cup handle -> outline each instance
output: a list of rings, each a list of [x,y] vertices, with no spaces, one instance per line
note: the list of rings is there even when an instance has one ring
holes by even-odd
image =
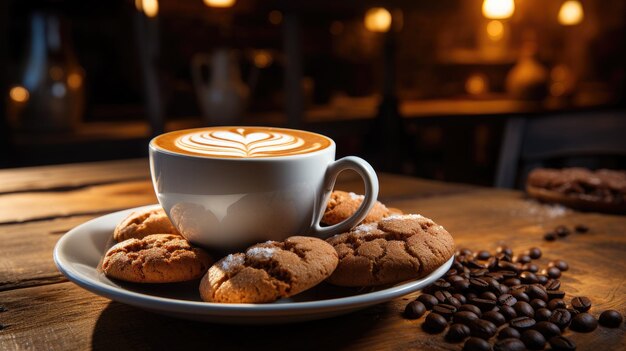
[[[321,201],[319,204],[318,211],[312,228],[310,234],[324,239],[334,234],[338,234],[349,230],[363,220],[367,215],[375,203],[378,195],[379,187],[377,175],[371,165],[361,158],[353,156],[349,156],[340,159],[330,164],[327,169],[325,177]],[[365,196],[363,202],[354,214],[347,219],[339,223],[326,227],[320,226],[320,221],[324,213],[337,177],[341,172],[348,169],[356,171],[360,175],[364,182],[365,188]]]

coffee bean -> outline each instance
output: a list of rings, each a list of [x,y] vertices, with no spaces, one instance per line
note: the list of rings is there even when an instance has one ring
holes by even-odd
[[[544,238],[545,241],[555,241],[557,237],[557,235],[553,232],[548,232],[546,233],[545,233],[543,238]]]
[[[554,260],[550,262],[549,261],[548,267],[555,267],[561,271],[567,271],[569,268],[569,266],[566,261],[562,260]]]
[[[511,286],[513,286],[521,284],[521,280],[517,278],[507,278],[507,279],[503,281],[503,284],[510,287]]]
[[[464,279],[453,282],[452,284],[455,291],[461,292],[466,290],[469,289],[470,285],[470,284],[469,280],[465,279]]]
[[[526,302],[522,301],[518,301],[517,303],[512,306],[515,310],[518,316],[520,317],[524,316],[532,318],[534,315],[534,310],[530,304]]]
[[[443,304],[441,303],[433,307],[432,311],[444,317],[448,320],[452,318],[453,314],[457,311],[455,306],[447,304]]]
[[[9,310],[5,307],[4,306],[0,306],[0,313],[3,312],[5,312]]]
[[[533,273],[528,271],[523,271],[525,272],[520,273],[519,277],[520,277],[521,282],[525,284],[534,284],[538,282],[538,280],[537,276]]]
[[[571,324],[571,316],[570,312],[565,309],[561,308],[558,309],[554,310],[551,317],[550,317],[549,321],[557,325],[560,329],[564,329]]]
[[[531,330],[526,330],[522,333],[521,337],[521,341],[525,344],[526,348],[533,350],[543,350],[546,344],[546,340],[544,336],[539,332],[535,330],[529,329]]]
[[[574,229],[578,233],[587,233],[589,231],[589,227],[583,224],[577,224]]]
[[[622,316],[618,311],[614,310],[606,310],[601,313],[599,319],[599,323],[603,326],[611,328],[616,328],[620,326],[623,321],[623,317]]]
[[[527,287],[525,292],[531,300],[532,299],[539,299],[545,301],[549,300],[548,299],[548,294],[546,289],[541,285],[537,284],[534,284]]]
[[[475,337],[470,337],[465,343],[463,349],[463,351],[491,351],[492,349],[491,344],[485,340]]]
[[[484,292],[479,295],[479,297],[483,299],[496,300],[497,298],[497,296],[492,292],[491,292],[487,291],[489,292]]]
[[[510,326],[519,330],[525,330],[533,327],[536,323],[536,321],[530,317],[522,316],[523,317],[518,317],[513,319],[509,321],[509,326]]]
[[[507,321],[517,317],[517,314],[513,307],[504,305],[506,306],[500,306],[500,308],[499,312],[504,316]]]
[[[467,311],[472,312],[478,316],[479,318],[482,314],[482,311],[477,306],[470,304],[465,304],[461,306],[460,306],[458,310],[459,311]]]
[[[565,295],[565,292],[558,290],[547,290],[548,300],[559,299],[563,299]]]
[[[470,336],[470,330],[468,326],[463,324],[459,324],[457,323],[451,325],[445,337],[446,340],[450,342],[460,342],[464,340],[466,338]]]
[[[479,319],[479,316],[473,312],[467,311],[457,311],[453,316],[452,321],[453,319],[453,323],[458,323],[469,324],[473,321]]]
[[[425,307],[429,310],[431,310],[433,306],[437,305],[439,303],[438,299],[433,296],[434,295],[427,294],[423,294],[419,296],[418,295],[417,301],[419,301],[423,303]]]
[[[508,270],[499,270],[498,273],[502,275],[504,278],[508,278],[515,277],[517,276],[517,272]]]
[[[521,351],[526,350],[526,348],[524,344],[521,340],[514,338],[508,338],[506,339],[498,340],[494,345],[493,350],[496,351]]]
[[[446,318],[436,313],[430,312],[426,317],[422,327],[426,332],[431,333],[439,333],[443,331],[447,327],[447,323]]]
[[[514,262],[524,264],[530,263],[532,259],[531,258],[529,255],[520,255],[513,258],[513,260]]]
[[[435,291],[433,294],[433,295],[438,301],[438,303],[444,303],[449,295],[450,297],[451,295],[449,292],[445,291]]]
[[[478,261],[479,260],[471,259],[473,260],[469,260],[466,262],[466,266],[471,269],[483,269],[487,267]]]
[[[571,304],[573,308],[581,312],[585,312],[589,310],[590,309],[592,304],[590,299],[584,296],[580,296],[582,297],[576,297],[571,300]]]
[[[536,310],[535,313],[534,319],[539,322],[542,321],[547,321],[551,317],[552,313],[553,312],[546,308],[540,308]]]
[[[547,307],[547,303],[544,300],[535,298],[536,299],[531,300],[530,303],[531,306],[535,311],[542,308],[546,308]]]
[[[499,327],[500,326],[506,323],[506,318],[500,313],[496,311],[488,311],[483,314],[481,318],[489,321]]]
[[[538,274],[537,276],[538,280],[538,283],[544,285],[548,282],[549,278],[545,275]]]
[[[517,299],[516,298],[509,294],[501,294],[497,299],[499,305],[512,306],[517,302]]]
[[[542,254],[542,252],[540,248],[536,247],[533,247],[528,250],[528,255],[533,259],[537,259],[541,258]]]
[[[450,305],[454,306],[456,308],[460,307],[462,304],[456,297],[452,296],[451,296],[447,298],[445,302]]]
[[[552,337],[556,336],[561,335],[561,331],[557,325],[548,321],[541,321],[537,323],[536,324],[534,328],[534,329],[540,332],[546,339],[550,339]]]
[[[409,303],[406,307],[404,313],[404,317],[408,319],[417,319],[421,317],[426,311],[426,309],[425,305],[421,302],[416,300]]]
[[[559,280],[555,279],[549,279],[544,285],[544,287],[548,290],[557,290],[559,289],[561,284]]]
[[[500,270],[512,271],[516,273],[520,272],[519,271],[519,267],[514,263],[506,261],[499,261],[497,267]]]
[[[461,248],[456,251],[456,256],[468,256],[473,254],[473,251],[468,248]]]
[[[554,232],[560,237],[564,237],[569,235],[570,234],[570,230],[566,227],[562,225],[555,227]]]
[[[549,343],[553,350],[558,351],[568,351],[575,350],[576,346],[575,342],[568,338],[563,336],[556,336],[549,339]]]
[[[457,293],[456,293],[451,296],[455,297],[461,304],[462,305],[466,303],[466,301],[467,301],[465,296],[461,294]]]
[[[434,287],[435,285],[435,288],[443,290],[447,289],[451,287],[451,284],[445,280],[443,279],[437,279],[433,284]]]
[[[576,315],[580,313],[581,313],[581,312],[573,308],[567,308],[567,309],[570,313],[572,317],[572,318]]]
[[[479,268],[481,269],[472,269],[470,272],[470,276],[476,278],[480,278],[484,277],[487,273],[489,273],[488,269],[484,268]]]
[[[480,292],[485,291],[489,286],[489,285],[485,280],[478,278],[471,278],[470,281],[470,287],[474,289],[475,291]]]
[[[481,338],[488,339],[495,335],[497,328],[495,324],[489,321],[481,319],[473,320],[469,325],[472,336]]]
[[[548,304],[548,308],[551,310],[553,310],[566,307],[566,303],[561,299],[551,299]]]
[[[478,298],[476,297],[477,298],[472,298],[468,300],[470,304],[476,305],[478,307],[484,312],[493,309],[496,305],[496,301],[494,300]]]
[[[491,254],[489,252],[489,251],[484,250],[480,250],[474,254],[474,257],[480,260],[486,260],[491,257]]]
[[[499,253],[503,253],[503,254],[511,256],[513,253],[512,249],[509,247],[505,245],[501,245],[497,247],[496,252]]]
[[[571,322],[570,329],[579,332],[586,332],[584,333],[590,332],[596,329],[598,325],[598,321],[591,314],[584,312],[578,314],[573,317]]]
[[[537,273],[539,270],[538,266],[537,265],[532,263],[527,263],[529,264],[524,264],[521,269],[523,270],[521,271],[525,271],[533,273]],[[539,280],[539,277],[537,277],[537,280]]]
[[[453,283],[456,281],[460,281],[466,279],[461,276],[456,274],[454,275],[449,276],[445,279],[454,287]]]
[[[506,328],[501,329],[497,336],[497,339],[516,338],[520,338],[521,336],[520,332],[513,328],[509,327],[504,327]]]
[[[546,269],[542,269],[541,274],[546,275],[551,278],[553,278],[555,279],[560,277],[561,275],[561,271],[556,267],[550,267]]]

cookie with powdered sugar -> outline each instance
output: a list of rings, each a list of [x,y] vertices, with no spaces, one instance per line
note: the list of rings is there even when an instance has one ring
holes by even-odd
[[[339,264],[327,281],[335,285],[344,286],[372,286],[396,283],[410,279],[420,278],[429,274],[450,259],[454,253],[454,242],[452,237],[442,226],[438,225],[430,219],[417,214],[395,215],[384,218],[378,222],[359,225],[351,231],[330,238],[326,241],[333,246],[339,255]]]
[[[323,216],[321,222],[326,225],[333,225],[339,223],[352,216],[358,209],[363,201],[364,195],[357,194],[352,192],[348,192],[336,190],[332,192]],[[383,218],[396,214],[403,214],[399,209],[389,208],[377,200],[374,205],[367,215],[361,223],[368,223],[377,222]]]
[[[207,302],[240,303],[264,303],[295,295],[318,284],[331,275],[338,262],[337,254],[333,247],[321,239],[299,236],[293,236],[281,242],[270,241],[252,246],[243,253],[230,254],[219,261],[210,268],[201,281],[199,290],[202,299]]]

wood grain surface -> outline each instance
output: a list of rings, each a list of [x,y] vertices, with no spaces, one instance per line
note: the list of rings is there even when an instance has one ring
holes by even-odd
[[[227,326],[186,321],[158,315],[94,295],[67,281],[56,269],[52,260],[52,248],[62,234],[73,227],[103,213],[155,202],[145,160],[0,171],[0,307],[0,346],[0,350],[172,349],[200,347],[210,349],[255,349],[262,348],[316,350],[323,349],[406,350],[461,350],[461,345],[444,342],[442,334],[432,336],[421,331],[422,320],[410,321],[402,318],[401,313],[407,303],[418,294],[410,295],[345,316],[325,320],[280,326]],[[545,265],[550,259],[564,258],[572,268],[562,276],[563,290],[567,292],[566,302],[573,296],[587,295],[593,302],[591,313],[597,316],[604,310],[610,308],[626,313],[626,217],[573,211],[558,207],[543,205],[525,198],[522,193],[429,181],[384,174],[380,176],[381,188],[380,199],[390,206],[431,217],[453,234],[458,247],[495,249],[498,244],[506,243],[516,251],[539,245],[545,254],[539,262]],[[567,332],[582,350],[601,347],[606,350],[626,350],[626,328],[623,324],[619,329],[598,328],[595,332],[587,334]],[[583,223],[592,228],[588,234],[575,234],[555,242],[542,241],[543,234],[557,225],[573,225]],[[363,186],[354,175],[344,174],[336,187],[350,191],[360,192]]]

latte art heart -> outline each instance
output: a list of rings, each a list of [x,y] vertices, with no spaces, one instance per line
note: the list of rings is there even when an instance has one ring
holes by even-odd
[[[211,157],[242,158],[254,158],[288,156],[308,153],[323,149],[330,145],[329,139],[317,134],[302,131],[273,128],[251,127],[215,127],[181,133],[176,131],[156,138],[155,143],[160,146],[173,151]]]

